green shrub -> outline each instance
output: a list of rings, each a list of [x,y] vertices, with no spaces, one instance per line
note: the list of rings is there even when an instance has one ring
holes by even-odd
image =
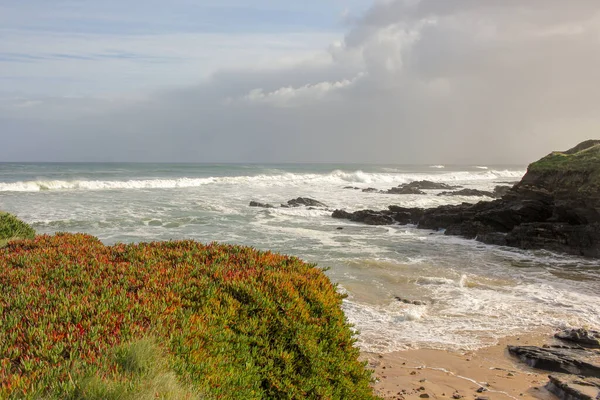
[[[11,242],[0,254],[0,398],[108,398],[131,399],[154,398],[199,398],[198,392],[209,399],[373,399],[369,373],[357,359],[360,351],[354,346],[353,334],[340,307],[342,298],[322,271],[298,259],[244,247],[213,244],[204,245],[191,241],[105,246],[96,238],[87,235],[58,234],[54,236],[38,236],[33,240]],[[156,391],[161,388],[172,388],[160,394]]]
[[[0,248],[5,246],[10,240],[25,239],[32,239],[35,235],[34,229],[11,214],[0,212]]]

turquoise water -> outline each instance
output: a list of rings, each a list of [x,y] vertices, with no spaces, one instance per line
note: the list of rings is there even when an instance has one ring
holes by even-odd
[[[600,274],[596,261],[538,251],[532,252],[496,247],[407,226],[371,227],[330,218],[333,210],[384,209],[390,204],[425,207],[482,200],[470,197],[439,197],[437,191],[428,191],[427,195],[388,195],[345,189],[346,186],[385,189],[415,180],[426,179],[485,190],[520,179],[525,172],[523,166],[422,166],[301,164],[297,165],[165,164],[0,164],[0,209],[13,213],[32,224],[40,234],[61,231],[84,232],[97,236],[106,243],[186,239],[234,243],[291,254],[330,269],[327,273],[349,296],[344,305],[346,315],[359,331],[358,344],[364,350],[387,352],[409,347],[472,348],[492,342],[502,336],[538,329],[548,330],[567,325],[600,327]],[[251,200],[278,205],[298,196],[314,198],[326,204],[326,208],[258,209],[247,206]],[[427,301],[427,306],[406,305],[395,300],[394,296]]]

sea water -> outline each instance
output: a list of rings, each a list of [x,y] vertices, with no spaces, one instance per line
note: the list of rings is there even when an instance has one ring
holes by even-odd
[[[440,190],[429,190],[426,195],[393,195],[363,192],[345,187],[373,188],[385,190],[400,184],[423,179],[481,190],[492,190],[497,185],[508,185],[519,180],[525,173],[524,166],[428,166],[373,165],[111,164],[50,164],[0,164],[0,210],[11,212],[28,222],[40,233],[83,232],[97,236],[105,243],[190,239],[240,244],[294,255],[328,270],[327,274],[347,296],[343,305],[347,317],[357,331],[357,344],[363,351],[386,352],[418,347],[457,349],[482,347],[504,336],[572,326],[600,328],[600,269],[598,261],[540,251],[528,251],[487,245],[410,226],[369,226],[331,218],[332,210],[386,209],[389,205],[425,207],[481,201],[479,197],[439,196]],[[250,208],[249,201],[255,201],[277,205],[300,196],[313,198],[326,204],[328,208]],[[395,297],[426,303],[422,305],[404,304]]]

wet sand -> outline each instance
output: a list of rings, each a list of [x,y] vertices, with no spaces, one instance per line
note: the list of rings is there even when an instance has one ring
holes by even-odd
[[[424,349],[410,350],[386,354],[363,353],[362,357],[374,371],[375,382],[374,387],[375,393],[385,399],[478,399],[556,399],[543,387],[548,381],[548,372],[531,369],[508,354],[506,346],[510,344],[517,345],[541,345],[552,342],[550,335],[515,336],[503,339],[496,345],[473,351],[449,351]]]

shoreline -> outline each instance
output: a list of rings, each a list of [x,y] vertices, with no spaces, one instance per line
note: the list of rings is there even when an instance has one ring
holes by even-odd
[[[497,344],[475,350],[456,350],[414,349],[382,354],[361,352],[361,360],[368,363],[367,368],[373,370],[373,376],[376,381],[373,385],[374,393],[385,400],[398,399],[408,400],[428,398],[435,399],[486,399],[490,400],[525,399],[556,399],[544,387],[548,381],[549,372],[533,369],[509,355],[506,347],[511,344],[538,346],[555,342],[547,333],[534,332],[521,335],[506,337],[499,340]]]

